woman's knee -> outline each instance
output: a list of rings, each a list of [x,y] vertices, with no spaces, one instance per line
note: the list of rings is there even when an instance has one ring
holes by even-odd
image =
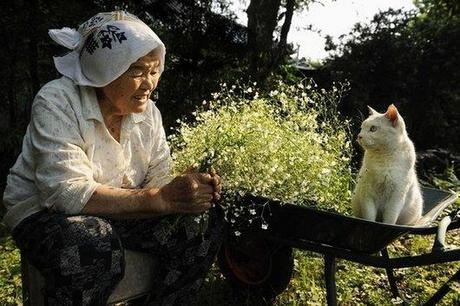
[[[105,259],[114,265],[123,265],[123,259],[122,247],[117,234],[107,220],[101,218],[90,216],[71,216],[44,212],[38,214],[23,224],[19,225],[20,229],[15,232],[15,239],[22,252],[30,262],[40,269],[53,270],[59,266],[61,261],[75,262],[86,261],[96,258]]]
[[[46,290],[46,295],[49,300],[57,299],[59,301],[71,295],[71,300],[75,297],[79,299],[98,300],[107,298],[110,292],[123,276],[124,266],[124,253],[117,234],[113,229],[110,223],[101,218],[89,216],[44,215],[36,222],[28,227],[38,227],[35,233],[31,230],[27,231],[29,237],[19,237],[27,247],[26,252],[29,258],[33,259],[32,263],[38,268],[45,278]],[[93,288],[91,292],[87,288]],[[31,239],[33,243],[29,243]]]
[[[60,263],[61,269],[66,269],[82,271],[92,271],[122,274],[124,263],[123,249],[117,234],[111,225],[107,220],[98,217],[90,216],[72,216],[66,218],[62,228],[63,247],[60,252]]]
[[[72,279],[80,279],[79,284],[84,284],[86,280],[97,279],[101,277],[106,278],[121,279],[124,268],[124,254],[119,240],[110,223],[101,218],[89,216],[64,216],[60,215],[51,217],[40,231],[41,242],[35,243],[27,252],[33,263],[44,275],[49,280],[54,279],[53,283],[61,283],[63,279],[72,274]],[[74,286],[78,284],[60,284],[66,286]]]
[[[61,233],[64,246],[70,246],[81,245],[86,246],[90,245],[102,251],[105,249],[108,251],[112,249],[121,249],[120,243],[116,233],[109,222],[102,218],[91,216],[70,216],[60,221]]]

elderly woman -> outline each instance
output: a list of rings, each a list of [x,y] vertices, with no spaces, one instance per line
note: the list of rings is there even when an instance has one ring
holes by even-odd
[[[44,297],[48,305],[104,305],[111,292],[122,277],[124,269],[123,248],[151,253],[159,262],[156,288],[152,288],[155,304],[190,304],[212,263],[222,238],[223,221],[219,212],[211,208],[212,202],[218,199],[221,190],[220,179],[216,174],[188,172],[174,178],[170,177],[169,152],[159,110],[149,97],[156,88],[164,66],[165,54],[164,44],[150,28],[136,17],[125,12],[99,13],[78,27],[78,31],[72,29],[50,30],[50,36],[58,43],[72,50],[64,56],[54,58],[56,68],[64,76],[43,86],[35,98],[30,122],[24,139],[22,152],[8,177],[4,200],[7,211],[3,221],[12,229],[13,237],[26,258],[41,271],[45,279]],[[209,210],[211,218],[205,235],[198,231],[195,215]]]

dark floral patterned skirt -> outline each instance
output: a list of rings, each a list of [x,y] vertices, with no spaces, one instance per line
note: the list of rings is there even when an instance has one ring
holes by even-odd
[[[222,211],[213,207],[209,212],[209,221],[204,232],[201,225],[196,222],[193,215],[159,217],[147,219],[136,219],[118,220],[82,215],[72,216],[44,211],[34,214],[23,221],[13,230],[13,236],[24,257],[41,272],[45,279],[44,294],[46,305],[105,305],[110,294],[124,275],[124,248],[149,253],[159,262],[155,285],[152,289],[153,305],[191,305],[215,257],[222,242],[225,227]]]

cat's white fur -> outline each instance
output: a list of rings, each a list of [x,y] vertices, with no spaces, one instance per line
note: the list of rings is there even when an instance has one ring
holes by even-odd
[[[353,212],[356,217],[392,224],[415,224],[421,217],[423,205],[423,200],[415,170],[415,162],[416,158],[414,146],[407,134],[404,121],[394,105],[390,105],[386,113],[382,115],[369,107],[370,115],[361,125],[361,130],[358,136],[358,142],[365,151],[357,182],[352,199]]]

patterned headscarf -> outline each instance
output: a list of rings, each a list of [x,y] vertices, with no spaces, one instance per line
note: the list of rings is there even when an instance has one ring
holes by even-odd
[[[67,28],[49,30],[50,37],[56,42],[72,51],[62,56],[54,57],[55,66],[60,73],[72,79],[76,84],[95,87],[102,87],[112,82],[124,73],[133,63],[153,50],[159,48],[161,60],[160,67],[160,74],[164,69],[165,46],[156,34],[143,22],[135,16],[123,11],[115,11],[111,12],[101,13],[94,16],[79,26],[78,30]]]

